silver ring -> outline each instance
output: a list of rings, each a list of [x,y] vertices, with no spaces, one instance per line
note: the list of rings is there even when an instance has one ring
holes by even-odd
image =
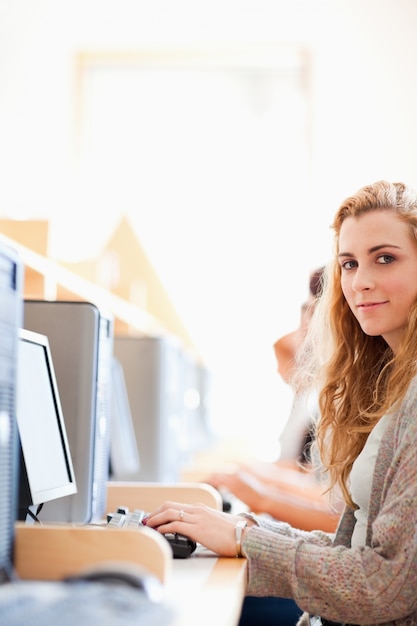
[[[179,512],[179,516],[181,521],[183,520],[184,516],[184,511],[182,508]]]

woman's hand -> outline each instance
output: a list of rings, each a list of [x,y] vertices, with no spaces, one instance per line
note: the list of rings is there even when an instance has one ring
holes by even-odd
[[[147,516],[144,521],[147,526],[157,529],[160,533],[179,533],[185,535],[221,556],[236,556],[236,549],[235,526],[241,517],[215,510],[203,504],[197,504],[193,505],[174,502],[167,502]]]

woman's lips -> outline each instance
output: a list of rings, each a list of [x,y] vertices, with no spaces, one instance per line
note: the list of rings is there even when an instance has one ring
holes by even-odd
[[[361,310],[367,310],[375,308],[383,305],[387,303],[387,301],[382,301],[380,302],[374,302],[362,303],[357,305],[357,308]]]

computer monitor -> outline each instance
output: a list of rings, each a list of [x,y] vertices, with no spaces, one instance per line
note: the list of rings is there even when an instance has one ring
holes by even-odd
[[[140,460],[130,406],[123,369],[119,361],[113,356],[112,363],[112,394],[110,428],[110,469],[109,474],[111,480],[132,480],[136,478],[140,468]]]
[[[176,338],[172,337],[127,336],[116,335],[114,339],[114,354],[123,367],[141,464],[137,479],[138,481],[175,482],[180,478],[181,464],[183,460],[184,416],[184,364],[182,343]]]
[[[17,380],[16,414],[21,450],[21,459],[19,485],[19,519],[29,521],[37,518],[38,510],[46,502],[76,493],[76,483],[56,379],[48,338],[44,335],[23,329],[19,329]]]
[[[209,423],[209,372],[202,363],[200,363],[194,355],[184,349],[184,390],[185,434],[183,446],[184,448],[184,454],[193,455],[198,451],[205,449],[212,443],[211,439]]]
[[[75,473],[78,493],[46,503],[41,514],[43,522],[64,522],[82,525],[102,520],[107,511],[107,483],[109,476],[110,418],[111,396],[111,360],[113,353],[113,315],[92,303],[83,301],[53,301],[24,299],[24,327],[47,336],[49,340]]]
[[[18,436],[15,415],[18,330],[22,321],[22,301],[23,267],[17,251],[0,241],[0,583],[10,580],[13,572],[13,559],[14,529],[17,513],[18,469]]]

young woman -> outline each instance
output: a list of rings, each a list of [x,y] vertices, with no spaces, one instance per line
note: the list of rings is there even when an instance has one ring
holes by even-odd
[[[324,288],[311,327],[310,345],[321,352],[315,356],[315,382],[319,390],[320,417],[316,434],[318,450],[332,485],[343,491],[345,507],[335,534],[318,531],[300,531],[284,523],[268,521],[251,515],[233,516],[201,506],[168,502],[150,515],[147,524],[164,532],[178,532],[188,535],[218,554],[230,556],[243,555],[248,559],[248,595],[275,595],[294,599],[305,612],[300,624],[337,622],[342,624],[411,626],[417,622],[417,371],[417,192],[402,184],[381,181],[361,189],[341,205],[334,219],[335,257],[327,269]]]

